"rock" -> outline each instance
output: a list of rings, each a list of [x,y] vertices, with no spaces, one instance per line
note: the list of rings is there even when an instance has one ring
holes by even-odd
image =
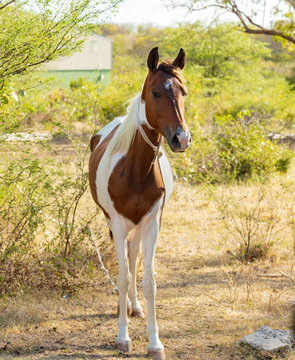
[[[261,351],[273,352],[290,350],[295,342],[295,337],[291,333],[291,332],[287,330],[283,330],[273,329],[267,326],[264,326],[259,329],[253,334],[247,335],[241,339],[240,343],[249,345],[255,349]]]
[[[279,144],[286,144],[290,146],[288,147],[292,147],[294,145],[295,141],[295,135],[292,134],[288,135],[281,134],[277,133],[269,133],[267,137],[268,139],[275,142]]]
[[[0,140],[6,141],[9,142],[20,142],[18,141],[29,142],[48,141],[52,139],[52,135],[48,133],[42,133],[38,132],[32,133],[18,132],[20,133],[11,133],[0,136]]]

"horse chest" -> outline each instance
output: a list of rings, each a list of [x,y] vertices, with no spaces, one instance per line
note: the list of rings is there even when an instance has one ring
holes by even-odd
[[[108,186],[108,190],[110,197],[117,212],[130,219],[133,223],[138,224],[141,220],[161,197],[165,190],[163,180],[160,173],[158,163],[147,176],[143,178],[135,171],[131,168],[127,167],[125,161],[123,160],[116,166],[109,179]]]

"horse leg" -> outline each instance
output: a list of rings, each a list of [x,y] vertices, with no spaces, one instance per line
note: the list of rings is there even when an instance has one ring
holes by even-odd
[[[142,308],[137,298],[136,276],[137,258],[140,247],[141,233],[140,229],[136,229],[132,235],[131,239],[128,242],[128,250],[129,264],[129,268],[131,275],[131,283],[128,294],[130,300],[132,305],[132,311],[131,316],[143,318],[144,316]]]
[[[131,351],[131,341],[128,332],[128,324],[129,322],[127,314],[127,295],[131,280],[131,276],[129,271],[128,260],[128,251],[127,238],[128,232],[123,226],[119,226],[119,222],[116,218],[115,225],[112,229],[114,238],[116,251],[119,267],[119,272],[117,280],[117,285],[119,293],[119,317],[118,321],[119,329],[119,333],[115,341],[115,345],[118,350],[125,352]]]
[[[143,292],[147,302],[148,313],[147,316],[147,330],[149,335],[150,341],[148,348],[148,356],[156,360],[161,360],[165,359],[164,347],[159,339],[158,332],[159,332],[156,320],[155,300],[156,292],[156,283],[154,275],[154,260],[156,245],[157,240],[159,232],[159,226],[158,221],[155,220],[146,227],[143,228],[143,234],[145,234],[143,241],[144,267]]]

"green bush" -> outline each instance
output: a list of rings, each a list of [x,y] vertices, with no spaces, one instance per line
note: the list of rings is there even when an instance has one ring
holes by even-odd
[[[208,134],[202,134],[201,129],[192,128],[192,136],[193,140],[189,149],[181,156],[173,156],[173,165],[176,172],[179,177],[192,183],[199,183],[203,182],[216,183],[225,183],[240,180],[255,178],[261,179],[276,171],[285,172],[289,169],[292,156],[290,151],[268,140],[262,126],[256,123],[247,124],[246,117],[251,114],[247,111],[239,112],[234,118],[232,115],[220,115],[215,117],[215,125]]]

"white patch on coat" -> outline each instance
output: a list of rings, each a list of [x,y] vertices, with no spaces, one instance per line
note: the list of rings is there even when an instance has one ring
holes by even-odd
[[[144,125],[146,125],[149,129],[154,130],[154,129],[149,123],[146,116],[145,106],[145,102],[141,99],[139,103],[138,112],[139,119],[141,124]]]
[[[164,83],[164,87],[166,90],[170,90],[173,82],[171,79],[169,79],[165,82]]]
[[[112,219],[115,209],[112,201],[109,194],[108,190],[108,186],[109,178],[113,170],[116,165],[121,159],[126,154],[122,153],[115,153],[112,157],[110,162],[109,159],[108,148],[103,155],[97,169],[96,174],[96,181],[95,179],[96,186],[97,198],[99,203]]]
[[[162,155],[159,159],[159,163],[164,184],[165,188],[165,205],[169,199],[172,193],[173,189],[173,175],[171,166],[168,158],[164,150],[161,145],[160,150],[162,154]]]
[[[122,124],[124,120],[124,117],[117,117],[101,129],[96,135],[101,135],[101,137],[97,145],[93,151],[99,146],[109,133],[111,133],[113,129],[117,126]]]

